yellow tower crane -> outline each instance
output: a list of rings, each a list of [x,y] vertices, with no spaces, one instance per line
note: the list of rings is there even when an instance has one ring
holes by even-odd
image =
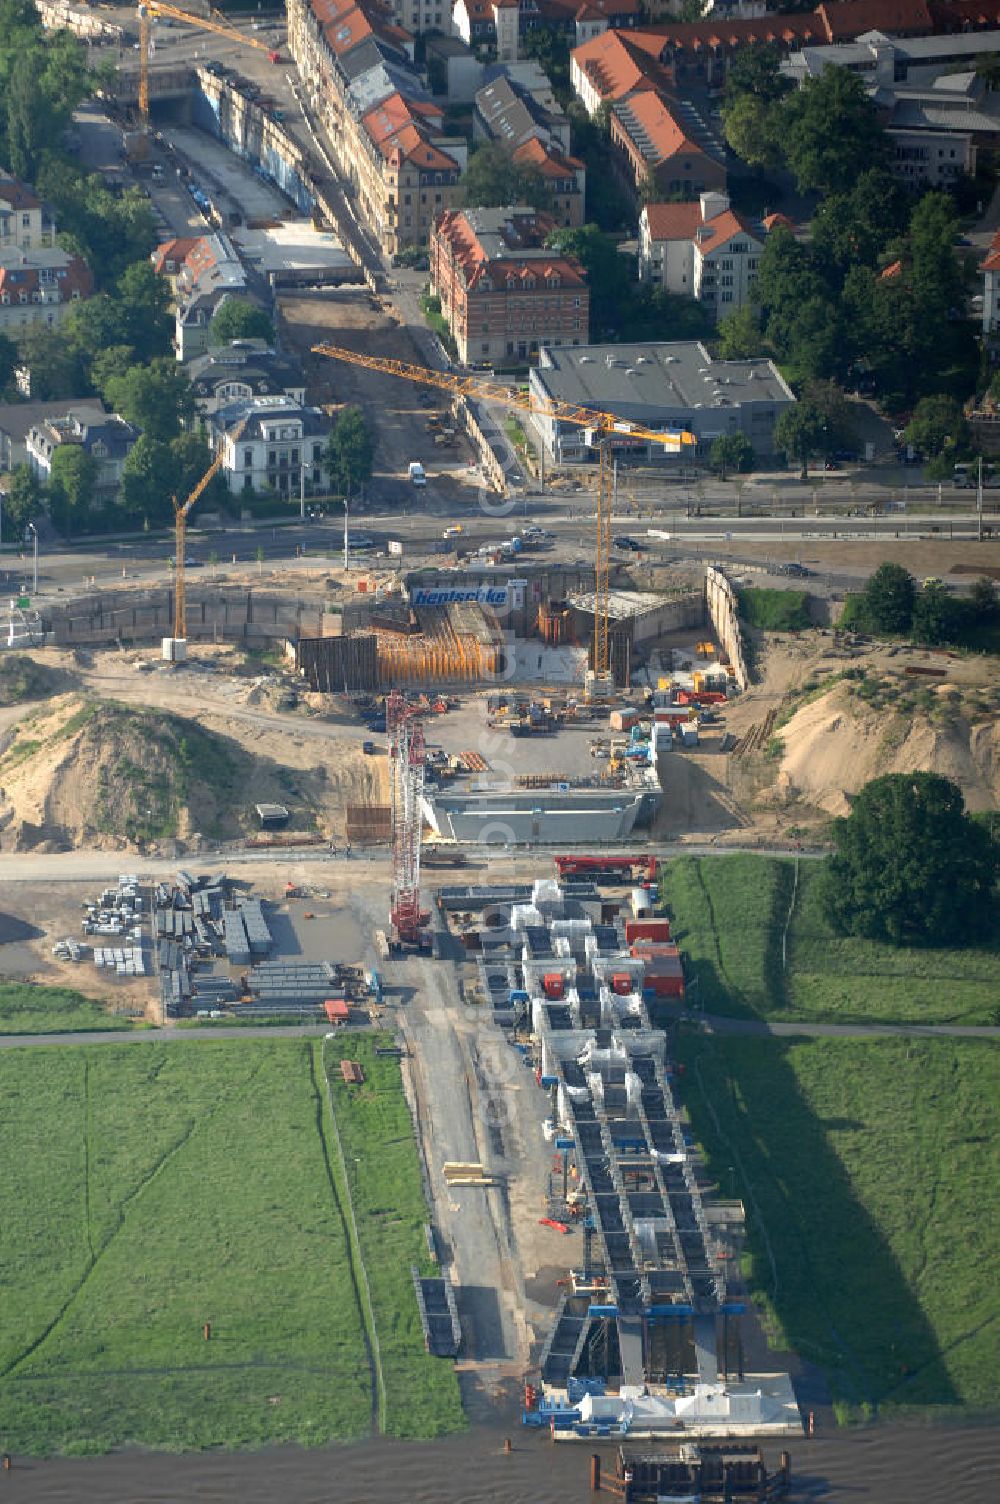
[[[152,28],[152,22],[159,17],[196,27],[267,54],[272,63],[281,63],[280,53],[267,43],[248,35],[223,20],[208,19],[192,14],[160,0],[145,0],[138,8],[140,28],[139,53],[139,110],[144,133],[148,134],[149,116],[149,86]]]
[[[174,649],[174,656],[179,659],[186,656],[186,610],[185,577],[186,526],[188,515],[224,462],[225,447],[224,442],[219,448],[212,462],[183,504],[178,503],[177,498],[173,498],[175,514],[175,556],[174,560],[175,580],[174,643],[184,643],[184,648]],[[245,419],[233,431],[229,439],[234,445],[238,443],[246,426]]]
[[[458,397],[469,396],[486,402],[583,427],[587,432],[587,443],[597,449],[599,461],[595,563],[595,628],[592,668],[598,692],[610,686],[609,587],[612,510],[612,469],[608,455],[615,441],[657,443],[674,454],[697,442],[696,436],[686,430],[668,431],[653,430],[606,412],[536,396],[527,391],[474,375],[440,371],[393,359],[366,355],[336,346],[321,344],[313,347],[313,353],[368,369],[434,387]]]

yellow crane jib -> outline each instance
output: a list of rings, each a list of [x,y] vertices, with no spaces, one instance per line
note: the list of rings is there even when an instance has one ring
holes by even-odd
[[[616,439],[655,443],[676,454],[697,443],[697,436],[687,430],[667,431],[649,429],[610,413],[542,397],[525,390],[472,374],[445,372],[390,358],[370,355],[328,344],[319,344],[311,348],[315,354],[432,387],[456,396],[472,396],[478,400],[584,427],[588,445],[598,451],[598,489],[595,564],[595,628],[592,663],[595,680],[607,684],[610,670],[609,616],[612,503],[612,475],[608,455]]]
[[[174,638],[180,640],[186,640],[185,551],[186,545],[186,521],[192,509],[224,462],[226,443],[224,439],[210,465],[182,505],[173,497],[175,516],[175,556],[174,560],[175,580]],[[234,445],[238,443],[246,427],[245,419],[236,426],[229,438],[229,442]]]
[[[137,8],[140,26],[139,49],[139,111],[144,127],[148,128],[149,110],[149,82],[152,24],[155,19],[161,18],[202,29],[234,42],[265,53],[274,64],[281,61],[280,52],[269,43],[247,34],[224,20],[210,19],[195,15],[160,0],[146,0]]]

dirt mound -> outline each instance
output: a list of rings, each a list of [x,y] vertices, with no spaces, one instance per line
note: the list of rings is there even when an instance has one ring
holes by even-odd
[[[41,665],[27,655],[18,653],[0,654],[0,707],[13,706],[27,701],[44,699],[65,689],[68,683],[67,676],[57,670]]]
[[[954,780],[963,791],[969,810],[996,809],[1000,793],[1000,727],[996,715],[949,684],[915,691],[908,698],[887,683],[863,695],[856,684],[841,682],[825,693],[801,707],[777,733],[784,747],[775,795],[786,803],[797,799],[831,814],[844,815],[849,809],[849,798],[872,779],[889,772],[933,771]]]
[[[7,849],[57,849],[79,844],[116,849],[145,849],[165,840],[236,839],[257,828],[256,802],[283,803],[291,812],[290,828],[335,835],[341,833],[345,787],[351,798],[364,800],[364,778],[343,767],[332,777],[323,766],[291,766],[240,746],[237,741],[190,718],[159,709],[147,709],[64,694],[19,723],[13,740],[0,760],[0,826]]]

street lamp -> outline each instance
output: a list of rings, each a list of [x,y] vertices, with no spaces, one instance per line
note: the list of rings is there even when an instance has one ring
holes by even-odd
[[[37,594],[38,584],[38,536],[36,526],[29,521],[26,526],[32,535],[33,543],[33,595]]]

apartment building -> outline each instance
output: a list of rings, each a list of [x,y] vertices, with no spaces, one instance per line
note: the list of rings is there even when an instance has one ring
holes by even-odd
[[[546,249],[545,240],[556,226],[552,216],[521,206],[509,209],[471,209],[447,212],[436,224],[431,240],[430,273],[432,290],[438,295],[463,364],[520,364],[535,357],[542,348],[586,343],[589,325],[589,294],[583,269],[576,260]]]
[[[14,177],[0,171],[0,250],[16,249],[26,251],[52,247],[55,242],[56,225],[50,209],[38,198],[30,187]]]
[[[657,198],[682,197],[693,200],[706,191],[725,191],[727,179],[724,148],[705,125],[692,105],[668,97],[659,91],[648,89],[634,93],[612,104],[609,122],[611,142],[621,154],[624,174],[637,193],[645,195],[652,190]]]
[[[81,258],[57,247],[38,249],[12,249],[0,249],[0,331],[13,338],[37,326],[54,327],[67,315],[74,303],[89,297],[93,291],[93,281],[89,268]]]
[[[425,245],[435,218],[450,206],[468,157],[465,139],[446,135],[441,108],[435,104],[412,67],[413,39],[370,0],[288,0],[288,42],[299,71],[309,105],[323,122],[339,168],[353,185],[360,213],[387,253],[393,256],[407,247]]]
[[[28,464],[34,474],[45,484],[51,477],[53,455],[65,445],[77,445],[95,461],[95,499],[99,504],[115,494],[120,487],[125,462],[139,436],[139,429],[116,414],[95,415],[87,411],[69,411],[64,416],[42,418],[29,429],[25,443]]]
[[[650,203],[643,208],[639,221],[639,277],[675,294],[692,297],[705,305],[717,318],[752,302],[752,292],[766,235],[765,230],[731,209],[727,194],[708,192],[692,203]]]
[[[982,326],[984,336],[994,342],[1000,333],[1000,230],[994,236],[988,253],[980,268],[984,279]]]
[[[239,401],[248,401],[256,397],[285,397],[299,404],[305,403],[305,378],[298,363],[286,355],[268,347],[265,341],[258,339],[240,339],[232,342],[190,362],[187,372],[199,409],[208,414]]]
[[[325,413],[280,394],[239,400],[217,409],[208,419],[216,450],[221,447],[223,455],[221,470],[231,493],[275,491],[290,498],[327,491],[330,483],[325,451],[332,422]]]
[[[570,128],[568,118],[553,100],[551,106],[542,102],[542,97],[504,72],[494,77],[476,93],[473,118],[473,137],[493,142],[510,155],[515,162],[538,173],[544,181],[549,193],[548,209],[560,226],[577,227],[585,222],[586,169],[583,162],[569,154]],[[551,87],[545,79],[546,92]]]

